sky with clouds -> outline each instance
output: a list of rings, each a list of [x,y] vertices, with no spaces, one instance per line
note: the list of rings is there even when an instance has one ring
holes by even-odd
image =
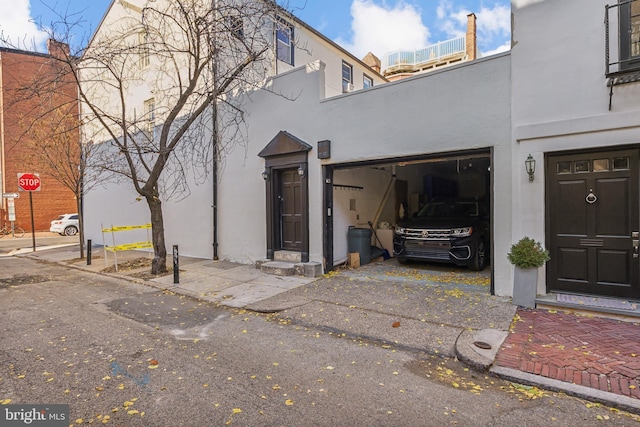
[[[477,20],[478,45],[483,57],[507,50],[510,46],[510,0],[285,0],[288,8],[304,21],[360,58],[370,51],[380,57],[387,52],[400,49],[418,49],[434,43],[463,35],[466,30],[468,13],[475,13]],[[48,26],[57,19],[54,12],[69,15],[73,14],[84,22],[77,28],[76,43],[87,40],[112,0],[90,0],[90,8],[86,0],[11,0],[12,8],[4,8],[0,16],[0,31],[4,38],[9,37],[14,45],[30,50],[36,45],[36,50],[43,52],[47,35],[38,30],[37,22]]]

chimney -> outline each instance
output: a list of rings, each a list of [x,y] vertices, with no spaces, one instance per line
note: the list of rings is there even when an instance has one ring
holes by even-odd
[[[468,61],[472,61],[476,59],[477,49],[476,23],[476,16],[473,12],[467,15],[468,20],[467,24],[466,41],[466,55]]]
[[[378,73],[380,73],[381,67],[381,63],[380,59],[370,52],[361,60],[365,63],[365,64]]]
[[[70,51],[69,46],[65,43],[59,42],[52,39],[47,39],[47,49],[50,56],[61,59],[65,59],[69,57]]]

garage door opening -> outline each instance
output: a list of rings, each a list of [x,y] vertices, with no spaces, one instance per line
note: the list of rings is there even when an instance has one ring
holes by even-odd
[[[386,251],[392,258],[386,261],[412,266],[431,265],[440,269],[449,267],[453,270],[459,270],[461,266],[470,271],[491,269],[492,238],[491,215],[491,157],[489,152],[483,151],[428,158],[414,158],[372,163],[325,166],[325,255],[327,271],[345,265],[349,257],[349,229],[354,228],[372,230],[371,239],[372,252],[376,247]],[[479,220],[468,225],[452,222],[443,225],[451,233],[457,233],[460,237],[476,232],[474,239],[482,233],[483,261],[473,260],[477,251],[477,239],[470,245],[463,239],[460,245],[450,245],[448,236],[438,235],[437,230],[442,229],[430,215],[455,217],[460,215],[475,216]],[[402,239],[396,236],[394,246],[394,229],[400,225],[399,233],[406,227],[406,236]]]

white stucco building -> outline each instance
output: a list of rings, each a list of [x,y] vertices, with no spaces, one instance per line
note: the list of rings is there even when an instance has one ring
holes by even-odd
[[[640,299],[638,253],[639,210],[638,195],[638,152],[640,141],[640,1],[591,0],[545,1],[513,0],[512,4],[513,24],[513,46],[511,52],[511,113],[513,125],[513,238],[528,235],[544,242],[550,251],[551,260],[538,282],[538,292],[554,300],[556,294],[582,294]],[[523,163],[530,153],[536,161],[535,179],[530,184]]]
[[[287,61],[276,61],[264,90],[249,91],[241,101],[246,111],[245,145],[227,153],[216,191],[215,231],[211,180],[190,184],[188,198],[163,204],[167,244],[179,244],[183,255],[211,258],[214,246],[220,258],[250,264],[284,249],[300,253],[303,261],[319,262],[325,272],[346,261],[348,228],[397,222],[400,205],[410,216],[435,190],[489,201],[491,222],[490,263],[493,293],[507,296],[513,293],[513,268],[505,258],[511,244],[526,235],[542,242],[551,251],[551,260],[538,277],[538,294],[550,301],[562,293],[639,298],[638,234],[640,230],[639,176],[640,148],[640,43],[640,0],[616,3],[605,9],[606,0],[512,0],[513,46],[511,52],[467,62],[389,83],[373,70],[298,20],[289,20],[296,39]],[[99,242],[100,224],[148,222],[148,210],[125,185],[110,185],[91,191],[85,198],[87,236]],[[537,166],[532,178],[525,172],[525,160],[531,155]],[[296,94],[288,98],[273,94]]]

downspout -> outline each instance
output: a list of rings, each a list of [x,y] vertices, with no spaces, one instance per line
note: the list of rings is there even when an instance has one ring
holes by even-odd
[[[218,168],[217,164],[218,148],[218,135],[217,112],[217,98],[214,102],[212,110],[213,132],[212,140],[213,138],[213,147],[212,177],[213,181],[213,260],[219,260],[218,251],[218,235],[217,231],[218,225]]]
[[[79,228],[80,258],[84,259],[85,250],[84,241],[85,236],[84,227],[84,181],[86,170],[86,163],[87,161],[85,149],[86,150],[84,131],[84,124],[82,124],[79,129],[78,134],[78,145],[80,153],[80,159],[78,183],[78,187],[76,191],[78,199],[77,201],[79,220]],[[82,112],[81,93],[80,82],[76,89],[78,122],[82,122]],[[81,77],[79,69],[78,71],[78,76]]]
[[[218,225],[218,167],[217,163],[218,151],[218,142],[217,101],[217,50],[215,42],[215,30],[214,28],[213,47],[212,75],[213,81],[213,88],[216,95],[212,105],[212,145],[213,143],[212,176],[213,183],[212,190],[213,228],[212,232],[213,248],[213,260],[219,260],[218,249],[218,235],[217,231]],[[216,0],[212,0],[212,12],[214,19],[217,13],[216,6]]]
[[[274,56],[274,75],[277,76],[278,74],[278,56],[277,27],[278,23],[277,22],[277,15],[274,20],[274,24],[272,28],[272,37]]]

